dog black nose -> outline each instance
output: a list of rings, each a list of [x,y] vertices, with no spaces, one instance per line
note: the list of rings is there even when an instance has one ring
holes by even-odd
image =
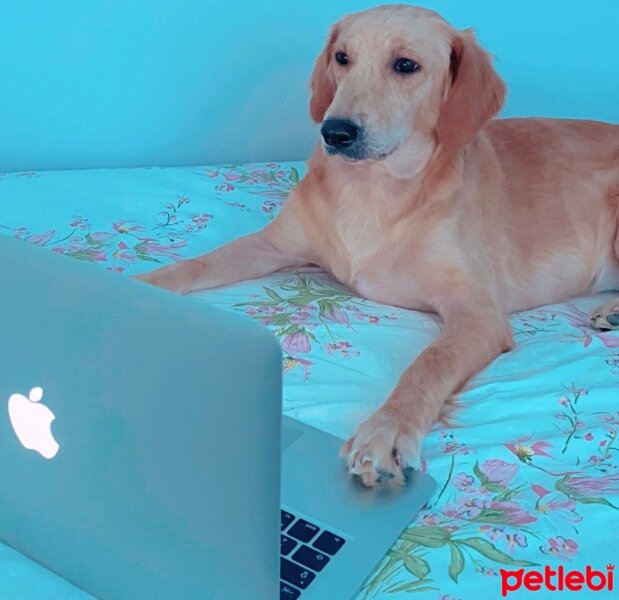
[[[341,119],[329,118],[322,124],[321,131],[322,136],[326,144],[335,148],[344,148],[350,146],[357,138],[359,132],[359,128],[349,120]]]

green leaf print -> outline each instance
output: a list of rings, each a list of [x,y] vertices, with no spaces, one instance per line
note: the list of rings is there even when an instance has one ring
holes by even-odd
[[[448,571],[450,577],[453,581],[457,583],[457,579],[460,574],[464,568],[465,564],[464,556],[461,550],[457,544],[450,541],[449,543],[451,554],[451,559]]]
[[[440,527],[423,525],[421,526],[412,527],[404,531],[400,537],[405,540],[414,542],[420,545],[433,548],[438,548],[446,545],[451,537],[451,533]]]
[[[458,544],[467,546],[475,550],[487,558],[495,562],[506,564],[522,566],[534,566],[536,563],[520,560],[516,560],[507,554],[496,548],[493,544],[481,537],[470,537],[463,539],[455,540]]]

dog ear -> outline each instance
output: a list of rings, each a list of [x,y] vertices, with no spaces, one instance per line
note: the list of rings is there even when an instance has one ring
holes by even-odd
[[[453,147],[457,147],[465,144],[499,111],[503,104],[506,92],[505,84],[492,67],[490,55],[478,45],[473,30],[466,30],[453,39],[450,64],[451,78],[451,88],[440,112],[437,127],[438,143]]]
[[[316,124],[322,122],[324,115],[332,101],[335,94],[335,82],[332,76],[329,72],[329,68],[332,58],[334,44],[339,34],[339,28],[336,24],[331,30],[329,37],[325,46],[316,61],[310,80],[310,87],[312,96],[310,103],[310,113],[311,117]]]

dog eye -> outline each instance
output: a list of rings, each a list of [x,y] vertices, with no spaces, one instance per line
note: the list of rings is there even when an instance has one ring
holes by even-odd
[[[397,58],[393,65],[393,70],[397,72],[406,74],[415,72],[421,69],[421,66],[417,63],[409,59],[405,58]]]
[[[344,65],[348,64],[348,56],[343,52],[336,52],[335,56],[336,60],[339,64]]]

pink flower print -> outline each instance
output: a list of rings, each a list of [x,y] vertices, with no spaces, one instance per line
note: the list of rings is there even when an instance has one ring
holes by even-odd
[[[308,312],[304,311],[298,311],[290,316],[289,321],[294,324],[298,325],[302,325],[306,323],[306,321],[312,316]]]
[[[212,219],[212,215],[207,213],[202,213],[198,214],[193,214],[191,217],[192,221],[201,229]]]
[[[511,525],[522,525],[536,521],[536,518],[532,516],[523,509],[517,504],[514,502],[509,501],[505,502],[494,502],[490,503],[490,509],[494,511],[502,511],[505,522]]]
[[[309,378],[311,365],[314,364],[310,361],[302,358],[296,357],[294,358],[289,356],[283,358],[283,369],[284,373],[294,370],[298,366],[302,367],[304,374],[304,380],[307,380]]]
[[[583,344],[585,348],[589,346],[594,339],[599,339],[606,347],[611,348],[619,347],[619,337],[607,332],[598,332],[592,333],[590,326],[590,319],[587,313],[577,308],[573,303],[569,303],[564,310],[552,310],[546,311],[565,317],[571,326],[579,329],[584,336],[583,340]]]
[[[440,522],[440,517],[438,514],[434,513],[435,514],[425,515],[422,519],[423,523],[430,526],[435,526],[439,524]]]
[[[124,234],[129,233],[135,231],[142,231],[143,227],[137,225],[133,226],[127,226],[126,224],[132,221],[120,221],[113,223],[113,228],[119,233]]]
[[[441,447],[441,453],[455,453],[463,455],[468,455],[469,451],[465,444],[461,444],[456,442],[449,442]]]
[[[619,410],[615,415],[609,414],[604,414],[599,417],[600,420],[605,423],[618,424],[619,424]]]
[[[502,534],[504,530],[503,528],[493,527],[489,525],[481,525],[479,529],[480,533],[485,533],[489,539],[493,542],[497,541]]]
[[[77,257],[86,260],[90,260],[96,262],[106,262],[107,258],[104,251],[99,248],[85,248],[76,251]]]
[[[54,230],[50,230],[41,234],[33,235],[26,239],[31,243],[36,245],[43,246],[47,244],[55,235],[56,231]]]
[[[463,491],[468,490],[472,487],[474,482],[474,478],[464,473],[458,473],[454,478],[453,483],[455,487],[459,490]]]
[[[527,538],[525,534],[518,532],[514,533],[507,533],[505,537],[505,544],[507,549],[512,555],[518,547],[524,548],[528,546]]]
[[[519,467],[518,463],[508,463],[504,461],[496,459],[491,459],[485,461],[480,468],[489,481],[494,483],[498,483],[506,487],[518,471]]]
[[[608,332],[597,333],[594,337],[598,339],[608,348],[619,348],[619,336],[614,335]],[[591,342],[592,337],[588,335],[584,344],[586,348]]]
[[[76,228],[80,228],[82,229],[88,226],[87,225],[88,220],[81,217],[76,217],[70,222],[70,226]]]
[[[346,312],[339,307],[335,305],[330,305],[321,310],[321,316],[325,319],[332,322],[337,323],[343,324],[349,327],[349,318]]]
[[[141,254],[142,253],[152,256],[163,256],[171,258],[178,261],[181,257],[175,250],[187,245],[187,241],[183,240],[170,244],[161,244],[158,240],[146,238],[136,245],[136,251]]]
[[[234,190],[235,189],[233,185],[229,184],[222,184],[215,187],[216,192],[217,191],[224,192],[229,192]]]
[[[542,486],[536,484],[532,484],[531,487],[532,491],[541,499],[551,492]]]
[[[228,172],[223,175],[223,176],[226,181],[237,182],[241,180],[242,178],[241,176],[237,174],[232,172]]]
[[[593,477],[578,475],[567,475],[562,482],[557,482],[562,492],[564,488],[569,495],[577,498],[582,497],[588,497],[609,494],[619,494],[619,474],[613,474],[600,477]]]
[[[516,441],[505,445],[505,447],[518,457],[521,462],[527,463],[531,463],[534,456],[542,456],[552,458],[552,456],[546,452],[553,447],[549,442],[543,441],[536,442],[532,445],[528,445],[524,443],[530,440],[533,436],[527,436],[516,439]]]
[[[130,250],[126,243],[120,241],[117,246],[118,248],[113,254],[113,258],[117,260],[125,260],[131,262],[135,262],[137,258],[134,252]]]
[[[455,498],[455,505],[448,505],[443,511],[446,516],[459,519],[475,519],[481,514],[482,510],[488,507],[488,502],[484,500],[464,495]]]
[[[565,560],[571,560],[572,557],[575,556],[578,550],[578,545],[576,541],[571,539],[567,539],[561,536],[557,536],[556,538],[549,538],[547,544],[539,547],[543,553],[552,555]]]
[[[187,196],[183,195],[179,195],[181,196],[178,196],[177,206],[180,208],[182,206],[189,203],[191,201],[190,200]]]
[[[566,498],[565,494],[552,492],[539,485],[534,484],[530,487],[538,497],[535,508],[539,512],[547,514],[552,513],[570,522],[577,522],[583,519],[576,511],[576,502],[570,498]]]
[[[588,327],[590,322],[589,315],[576,307],[573,303],[568,303],[565,309],[561,310],[553,310],[548,312],[565,317],[568,322],[571,326],[579,328],[584,327]]]
[[[90,234],[90,236],[93,241],[103,243],[110,239],[114,234],[107,232],[97,232]]]
[[[494,543],[499,542],[503,544],[512,556],[517,547],[527,547],[528,543],[526,535],[517,530],[510,532],[504,527],[491,527],[487,525],[483,525],[479,528],[482,533],[486,532],[489,539]]]
[[[293,355],[299,353],[309,353],[311,350],[311,346],[309,336],[303,330],[292,333],[286,335],[282,343],[282,348],[289,354]]]
[[[586,441],[590,441],[594,439],[594,437],[589,431],[584,437],[584,438]]]

